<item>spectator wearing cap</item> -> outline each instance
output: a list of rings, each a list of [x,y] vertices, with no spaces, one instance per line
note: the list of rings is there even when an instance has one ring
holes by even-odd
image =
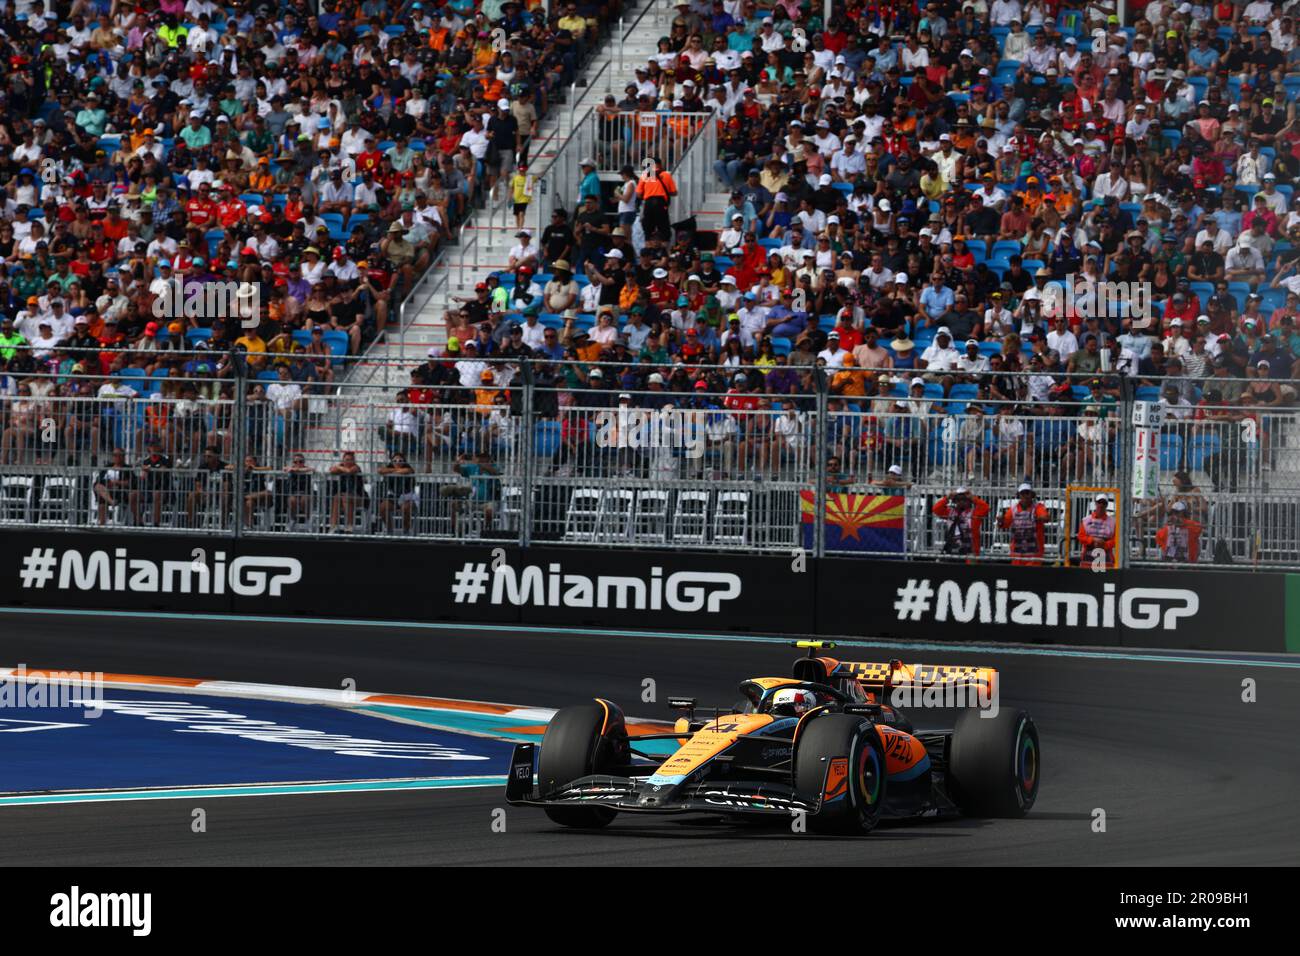
[[[1041,564],[1045,551],[1045,530],[1049,517],[1046,507],[1038,500],[1032,485],[1026,482],[1017,487],[1017,500],[1003,512],[999,522],[1001,529],[1009,533],[1012,564],[1020,566],[1037,566]]]
[[[1116,567],[1117,523],[1115,516],[1110,510],[1110,500],[1103,492],[1094,497],[1092,509],[1081,520],[1076,532],[1076,539],[1080,547],[1078,566],[1109,569]]]
[[[1195,564],[1199,559],[1200,539],[1203,532],[1203,526],[1188,515],[1188,505],[1183,500],[1175,500],[1168,510],[1166,523],[1156,531],[1156,542],[1161,554],[1162,560],[1173,563],[1188,563]]]
[[[943,538],[943,553],[955,557],[976,558],[981,553],[983,520],[990,514],[991,506],[987,501],[972,493],[968,487],[962,485],[937,500],[932,507],[933,514],[945,523]]]
[[[538,268],[540,256],[540,250],[537,244],[533,242],[531,230],[525,228],[518,231],[516,235],[517,242],[510,249],[507,261],[507,271],[515,271],[522,267],[526,267],[534,271]]]

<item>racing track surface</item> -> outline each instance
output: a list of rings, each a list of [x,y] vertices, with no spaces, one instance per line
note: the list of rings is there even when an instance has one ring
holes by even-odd
[[[888,825],[865,839],[832,839],[787,832],[626,817],[596,835],[555,828],[539,811],[509,808],[506,833],[491,832],[491,812],[505,803],[497,789],[207,799],[208,833],[190,832],[191,800],[0,808],[0,864],[560,864],[720,865],[770,862],[824,864],[1206,864],[1295,863],[1300,827],[1293,798],[1300,785],[1294,738],[1300,723],[1300,669],[1244,661],[1225,665],[842,647],[832,654],[847,659],[991,664],[1003,671],[1003,705],[1025,704],[1039,723],[1045,774],[1036,808],[1024,821],[957,820]],[[630,716],[667,717],[664,707],[640,703],[643,678],[656,680],[659,699],[692,694],[703,704],[730,704],[741,677],[787,673],[796,650],[780,644],[743,641],[399,628],[2,614],[0,618],[0,664],[335,687],[350,676],[361,689],[558,707],[598,694],[623,703]],[[1241,680],[1258,681],[1258,704],[1241,703]],[[1106,809],[1107,833],[1092,832],[1092,809]]]

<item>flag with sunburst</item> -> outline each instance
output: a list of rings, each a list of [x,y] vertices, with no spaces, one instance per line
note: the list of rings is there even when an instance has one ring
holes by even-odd
[[[904,524],[904,497],[900,495],[876,495],[827,492],[826,497],[825,547],[829,551],[855,551],[871,553],[903,553],[905,549]],[[816,500],[814,491],[805,490],[800,492],[803,545],[812,550],[815,534]]]

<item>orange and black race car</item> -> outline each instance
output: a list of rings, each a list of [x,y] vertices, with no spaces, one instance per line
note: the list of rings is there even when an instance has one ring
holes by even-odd
[[[567,826],[591,828],[607,826],[618,813],[693,814],[789,817],[803,815],[811,830],[838,833],[867,833],[883,818],[928,816],[952,811],[974,816],[1013,817],[1025,815],[1036,800],[1041,768],[1038,732],[1028,713],[1016,709],[962,708],[951,730],[918,731],[892,703],[904,698],[938,703],[971,692],[969,699],[997,701],[997,670],[982,667],[843,662],[813,652],[835,646],[824,642],[798,642],[809,654],[795,662],[791,677],[759,677],[741,682],[742,704],[701,718],[692,700],[670,700],[670,706],[684,713],[670,733],[628,735],[622,710],[605,699],[560,710],[549,724],[541,745],[517,744],[512,758],[505,796],[510,804],[542,807],[553,821]],[[646,752],[647,741],[676,740],[677,749],[667,757]]]

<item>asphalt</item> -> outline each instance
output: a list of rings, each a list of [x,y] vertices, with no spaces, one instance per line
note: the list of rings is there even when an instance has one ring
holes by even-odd
[[[1300,722],[1300,670],[1248,658],[1228,663],[1188,663],[1166,656],[1137,660],[998,652],[924,651],[855,647],[836,651],[840,658],[988,664],[1002,671],[1004,706],[1025,706],[1035,717],[1042,737],[1043,777],[1038,804],[1026,819],[1011,821],[945,820],[887,825],[866,838],[838,839],[775,830],[627,818],[596,834],[555,828],[539,811],[506,807],[500,791],[487,789],[211,799],[206,801],[207,833],[191,832],[193,800],[0,808],[0,864],[115,865],[447,865],[630,864],[642,865],[831,864],[1231,865],[1294,864],[1300,833],[1294,801],[1300,779],[1293,741]],[[671,695],[695,696],[702,703],[730,704],[743,677],[786,673],[798,651],[772,643],[748,641],[270,623],[0,614],[0,664],[335,687],[350,677],[362,691],[420,694],[556,707],[599,695],[621,702],[631,716],[667,717],[661,705],[641,702],[649,678],[660,701]],[[1242,681],[1255,680],[1257,702],[1243,702]]]

